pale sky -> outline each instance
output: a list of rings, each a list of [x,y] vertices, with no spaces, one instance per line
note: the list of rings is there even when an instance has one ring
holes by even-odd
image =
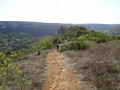
[[[0,21],[27,21],[44,22],[61,23],[94,23],[111,24],[120,24],[120,0],[0,0]]]

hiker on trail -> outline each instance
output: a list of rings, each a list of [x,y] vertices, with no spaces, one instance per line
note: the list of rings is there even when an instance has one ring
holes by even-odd
[[[59,51],[59,44],[57,42],[57,51]]]

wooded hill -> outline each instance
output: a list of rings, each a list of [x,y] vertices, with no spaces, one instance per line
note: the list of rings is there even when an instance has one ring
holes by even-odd
[[[6,22],[8,21],[2,21],[4,22],[0,22],[0,33],[6,34],[13,33],[28,33],[33,36],[38,36],[53,35],[55,32],[56,34],[56,32],[60,25],[58,24],[46,23],[32,22],[20,22],[10,21]]]
[[[112,28],[104,31],[106,35],[112,36],[113,35],[120,35],[120,25],[117,26]]]
[[[9,21],[0,21],[0,51],[9,50],[9,49],[16,50],[20,49],[24,47],[24,49],[28,45],[34,42],[40,40],[38,39],[47,35],[52,35],[58,32],[59,33],[65,32],[65,29],[63,28],[62,30],[62,27],[71,28],[69,27],[74,26],[85,26],[87,30],[94,30],[99,31],[101,32],[105,30],[113,27],[117,25],[118,24],[73,24],[51,23],[47,23],[35,22],[31,22]]]
[[[22,22],[18,21],[0,21],[0,33],[6,34],[15,32],[18,33],[18,32],[23,33],[28,33],[34,36],[39,36],[52,35],[57,32],[57,31],[61,26],[65,27],[76,26],[81,26],[86,27],[87,30],[93,30],[103,32],[104,30],[112,28],[118,25],[119,24],[72,24],[56,23],[49,23],[33,22],[24,22],[20,21]]]

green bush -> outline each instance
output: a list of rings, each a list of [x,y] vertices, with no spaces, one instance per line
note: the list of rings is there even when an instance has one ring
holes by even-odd
[[[66,33],[64,34],[64,38],[69,41],[73,41],[73,38],[77,38],[76,39],[81,41],[86,40],[93,40],[94,41],[100,38],[105,38],[106,39],[111,38],[107,36],[102,33],[94,31],[86,30],[86,28],[85,27],[73,26],[69,27],[71,28],[66,28]]]
[[[68,43],[70,44],[62,45],[60,48],[60,52],[67,50],[84,50],[90,47],[90,44],[87,43],[74,41],[75,42]]]
[[[28,85],[28,83],[26,79],[26,74],[25,76],[24,71],[22,71],[18,70],[17,65],[18,65],[17,62],[15,66],[12,61],[12,59],[17,55],[11,52],[11,54],[6,56],[6,55],[1,52],[0,53],[0,90],[7,90],[8,86],[10,85],[14,85],[14,87],[18,87],[19,90],[25,90],[26,85]]]
[[[55,44],[59,43],[59,44],[63,42],[62,39],[62,37],[55,36],[53,40],[53,44]]]
[[[53,47],[53,43],[48,40],[48,38],[43,38],[45,39],[41,40],[40,45],[42,50],[51,49]]]
[[[66,45],[62,45],[60,48],[60,52],[62,52],[66,50],[69,50],[69,47]]]
[[[104,38],[100,38],[102,39],[99,39],[95,42],[99,43],[103,42],[107,42],[108,41]]]
[[[84,50],[90,47],[90,44],[86,43],[81,43],[80,48],[80,49]]]
[[[111,39],[116,40],[120,40],[120,36],[118,35],[116,35],[111,37],[113,38]]]

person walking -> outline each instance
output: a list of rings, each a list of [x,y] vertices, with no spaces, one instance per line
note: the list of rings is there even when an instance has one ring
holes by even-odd
[[[57,42],[57,51],[59,51],[59,44]]]

